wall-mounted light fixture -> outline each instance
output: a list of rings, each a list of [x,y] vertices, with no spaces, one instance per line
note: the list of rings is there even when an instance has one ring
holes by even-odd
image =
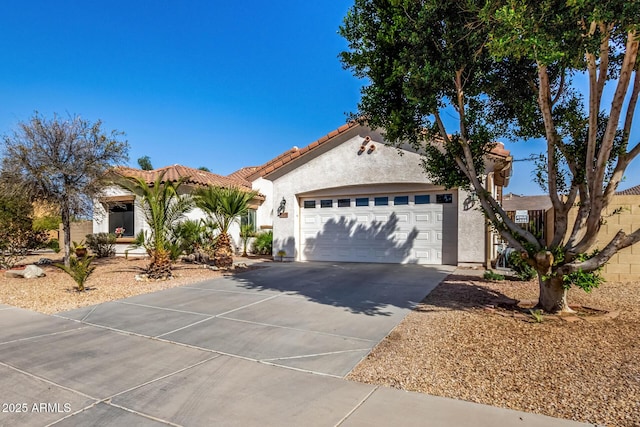
[[[282,217],[287,214],[286,213],[285,211],[286,209],[286,199],[283,197],[277,210],[277,213],[278,217]]]

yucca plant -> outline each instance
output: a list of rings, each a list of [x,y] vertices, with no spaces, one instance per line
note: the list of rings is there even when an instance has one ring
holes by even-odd
[[[81,292],[85,291],[85,283],[95,269],[95,266],[90,266],[95,256],[87,256],[81,257],[71,256],[69,259],[69,266],[58,263],[53,265],[61,269],[71,276],[72,279],[76,282],[78,291]]]
[[[230,228],[233,223],[239,221],[240,217],[248,212],[250,202],[259,192],[246,190],[236,187],[226,187],[211,186],[197,190],[195,199],[196,205],[209,215],[218,228],[219,234],[216,242],[214,246],[214,260],[216,266],[224,268],[232,267],[233,263],[233,253],[229,231]]]
[[[139,202],[150,230],[149,234],[143,231],[137,235],[133,246],[143,246],[150,257],[150,263],[147,269],[148,277],[154,279],[165,279],[172,276],[171,265],[172,261],[170,236],[174,227],[183,219],[185,214],[194,207],[193,199],[188,195],[179,195],[178,190],[186,178],[182,178],[175,182],[163,182],[164,171],[150,184],[140,178],[129,178],[127,183],[122,185],[139,196]]]

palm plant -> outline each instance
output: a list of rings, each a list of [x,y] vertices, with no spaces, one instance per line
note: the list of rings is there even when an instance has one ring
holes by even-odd
[[[250,201],[259,193],[256,191],[250,191],[235,187],[226,187],[210,186],[205,188],[199,189],[196,193],[196,205],[206,213],[214,222],[217,226],[219,231],[218,237],[214,246],[214,261],[216,266],[224,268],[232,267],[233,263],[233,253],[229,231],[231,225],[239,220],[241,216],[247,214]]]
[[[243,251],[242,255],[243,257],[247,257],[247,250],[248,242],[250,238],[255,237],[256,233],[254,230],[253,225],[249,224],[246,224],[241,226],[240,238],[241,238],[243,246]]]
[[[68,266],[58,263],[53,265],[63,270],[76,282],[78,292],[85,292],[85,283],[95,269],[91,264],[94,258],[93,256],[86,256],[82,257],[72,256],[69,259],[70,265]]]
[[[175,182],[163,182],[164,173],[161,173],[151,185],[141,178],[129,178],[124,187],[138,195],[140,200],[140,205],[151,232],[140,231],[133,246],[143,246],[150,257],[150,263],[147,270],[148,276],[153,279],[165,279],[171,277],[171,245],[170,238],[172,230],[175,226],[194,205],[193,199],[188,195],[179,195],[178,189],[186,179],[182,178]]]

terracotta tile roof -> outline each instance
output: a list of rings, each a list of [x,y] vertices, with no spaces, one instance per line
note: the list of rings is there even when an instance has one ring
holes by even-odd
[[[618,191],[614,194],[619,195],[640,195],[640,185],[637,185],[635,186],[625,190]]]
[[[344,125],[322,137],[303,148],[294,147],[273,159],[258,167],[243,168],[229,175],[229,177],[243,178],[250,186],[250,181],[268,174],[280,168],[298,158],[304,156],[336,137],[358,126],[359,122],[353,121]],[[510,151],[505,149],[504,144],[498,142],[490,153],[499,157],[510,158]]]
[[[250,181],[247,180],[247,177],[253,174],[259,167],[257,166],[253,166],[249,167],[244,167],[226,176],[229,178],[241,181],[246,185],[250,187],[251,185]]]
[[[164,172],[163,182],[169,181],[174,183],[181,178],[186,178],[185,183],[196,185],[214,185],[226,187],[234,186],[239,187],[251,188],[251,186],[246,180],[233,177],[228,177],[180,165],[174,165],[148,171],[125,167],[119,167],[115,168],[114,172],[124,177],[135,177],[144,179],[149,184],[154,183],[159,174]]]
[[[360,125],[354,121],[346,124],[313,142],[304,148],[299,148],[295,147],[271,160],[259,167],[246,177],[248,179],[255,179],[270,173],[296,159],[305,155],[326,143],[335,137],[348,131]]]

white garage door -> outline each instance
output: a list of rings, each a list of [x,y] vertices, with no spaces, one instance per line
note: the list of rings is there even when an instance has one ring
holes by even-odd
[[[311,261],[330,261],[396,263],[442,264],[443,238],[443,203],[434,203],[436,195],[430,194],[401,195],[301,198],[300,203],[301,259]],[[452,194],[437,195],[439,202],[451,203]]]

